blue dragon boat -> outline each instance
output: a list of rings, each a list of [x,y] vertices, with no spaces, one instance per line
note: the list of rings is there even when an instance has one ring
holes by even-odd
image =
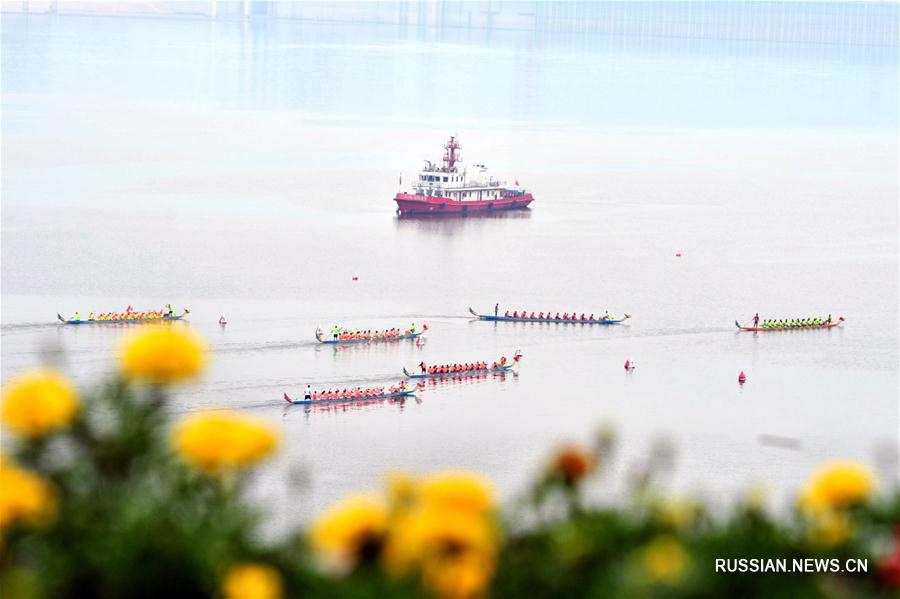
[[[336,398],[311,400],[301,399],[292,399],[285,392],[283,397],[286,402],[295,405],[318,405],[374,401],[388,399],[399,399],[415,395],[415,391],[410,389],[390,393],[386,393],[377,395],[372,395],[361,397],[356,397]]]
[[[423,335],[428,329],[427,325],[423,325],[423,330],[415,333],[408,333],[392,337],[382,337],[350,339],[327,339],[322,332],[317,331],[315,337],[321,344],[332,344],[336,345],[341,344],[368,343],[391,342],[408,339],[417,339]]]
[[[613,325],[620,324],[631,317],[631,314],[626,314],[620,319],[611,318],[607,319],[582,320],[578,319],[514,317],[510,316],[503,316],[483,315],[478,313],[469,306],[469,312],[480,320],[489,321],[522,322],[548,323],[571,324],[598,325]]]

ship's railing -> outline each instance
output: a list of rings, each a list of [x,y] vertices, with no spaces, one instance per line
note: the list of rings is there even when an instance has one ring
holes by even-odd
[[[413,186],[426,188],[431,187],[439,189],[444,189],[455,190],[462,189],[466,190],[477,189],[488,189],[500,187],[506,185],[506,181],[492,180],[484,182],[471,182],[467,183],[449,182],[445,183],[441,182],[432,182],[415,180]]]

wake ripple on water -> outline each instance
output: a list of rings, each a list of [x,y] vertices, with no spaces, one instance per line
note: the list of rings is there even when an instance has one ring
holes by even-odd
[[[49,330],[57,328],[62,323],[54,322],[27,322],[23,323],[17,323],[0,325],[0,335],[10,334],[20,332],[30,332],[38,330]]]

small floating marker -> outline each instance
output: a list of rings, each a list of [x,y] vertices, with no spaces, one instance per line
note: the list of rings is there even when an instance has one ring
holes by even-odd
[[[738,377],[738,381],[740,384],[744,384],[746,382],[747,378],[744,372],[742,371],[741,371]]]
[[[677,257],[682,257],[682,253],[680,252],[676,252],[675,255]]]
[[[352,279],[354,281],[358,281],[358,276],[353,276]]]

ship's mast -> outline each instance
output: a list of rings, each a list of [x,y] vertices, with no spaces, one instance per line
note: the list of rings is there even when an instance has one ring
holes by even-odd
[[[448,172],[456,172],[455,163],[462,160],[462,157],[456,153],[460,148],[460,144],[456,141],[455,136],[451,136],[449,141],[445,144],[444,149],[446,150],[443,159],[445,165],[444,169]]]

